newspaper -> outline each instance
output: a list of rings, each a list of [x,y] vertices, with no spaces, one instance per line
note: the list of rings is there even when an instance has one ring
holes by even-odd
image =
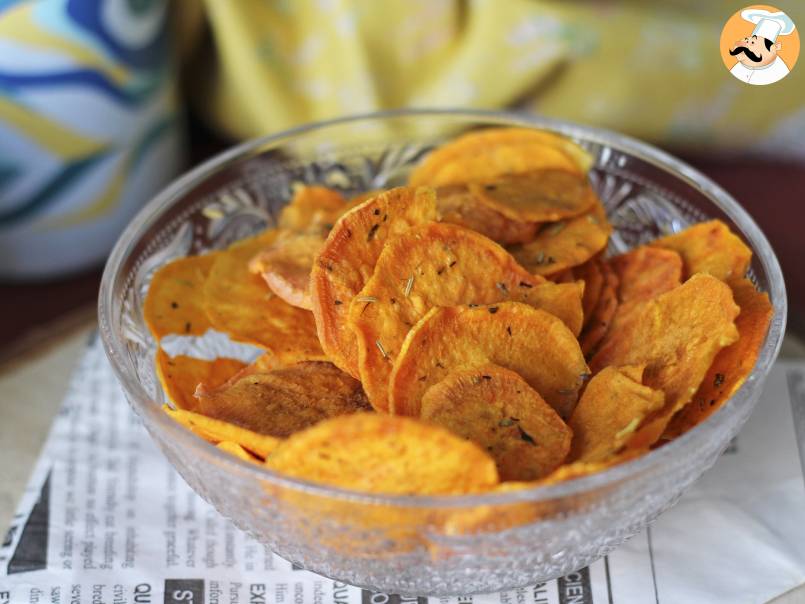
[[[588,568],[550,582],[501,593],[428,599],[373,593],[296,568],[235,528],[197,495],[182,480],[157,449],[130,410],[106,360],[100,342],[93,341],[79,367],[0,552],[0,604],[69,603],[293,604],[438,602],[449,603],[553,604],[580,603],[761,603],[805,583],[805,491],[794,423],[805,429],[805,415],[792,416],[792,398],[798,413],[805,410],[805,364],[778,363],[769,377],[762,400],[752,418],[718,463],[669,511],[639,535]]]

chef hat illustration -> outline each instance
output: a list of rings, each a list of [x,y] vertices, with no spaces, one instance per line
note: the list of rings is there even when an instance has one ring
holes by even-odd
[[[741,12],[741,17],[745,20],[750,22],[756,24],[752,34],[762,37],[774,42],[778,35],[788,35],[794,30],[795,26],[792,20],[783,11],[773,12],[761,9],[747,9]]]

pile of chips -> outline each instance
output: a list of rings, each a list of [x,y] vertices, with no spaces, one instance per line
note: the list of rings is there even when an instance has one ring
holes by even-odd
[[[173,261],[154,274],[143,311],[155,339],[216,331],[265,350],[251,365],[227,357],[209,361],[157,351],[158,374],[171,403],[165,412],[198,435],[237,457],[301,479],[372,493],[433,495],[505,491],[580,477],[646,453],[710,417],[739,388],[753,367],[773,313],[768,298],[746,278],[751,250],[720,221],[704,222],[610,258],[606,253],[612,226],[587,178],[591,158],[576,144],[552,133],[526,129],[486,129],[465,134],[431,152],[411,174],[408,186],[345,198],[340,192],[319,186],[299,186],[273,228],[223,250]]]

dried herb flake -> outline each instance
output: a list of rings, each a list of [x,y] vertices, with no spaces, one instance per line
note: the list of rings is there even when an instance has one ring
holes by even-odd
[[[518,428],[520,435],[521,440],[528,443],[532,445],[536,445],[537,444],[533,437],[523,430],[521,426],[518,424]]]
[[[407,297],[410,295],[414,282],[414,275],[412,274],[408,279],[405,286],[404,291],[404,296]]]

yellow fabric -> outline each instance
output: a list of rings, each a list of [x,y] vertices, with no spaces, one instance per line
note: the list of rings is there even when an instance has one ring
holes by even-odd
[[[233,137],[244,138],[334,116],[401,107],[519,107],[551,116],[614,129],[668,145],[707,148],[751,147],[805,153],[805,68],[801,64],[785,80],[765,88],[740,83],[726,71],[719,54],[719,35],[725,20],[740,7],[733,1],[674,0],[662,3],[634,2],[506,0],[203,0],[215,52],[196,67],[194,101],[212,125]],[[779,6],[797,22],[805,25],[805,4],[781,0]]]

